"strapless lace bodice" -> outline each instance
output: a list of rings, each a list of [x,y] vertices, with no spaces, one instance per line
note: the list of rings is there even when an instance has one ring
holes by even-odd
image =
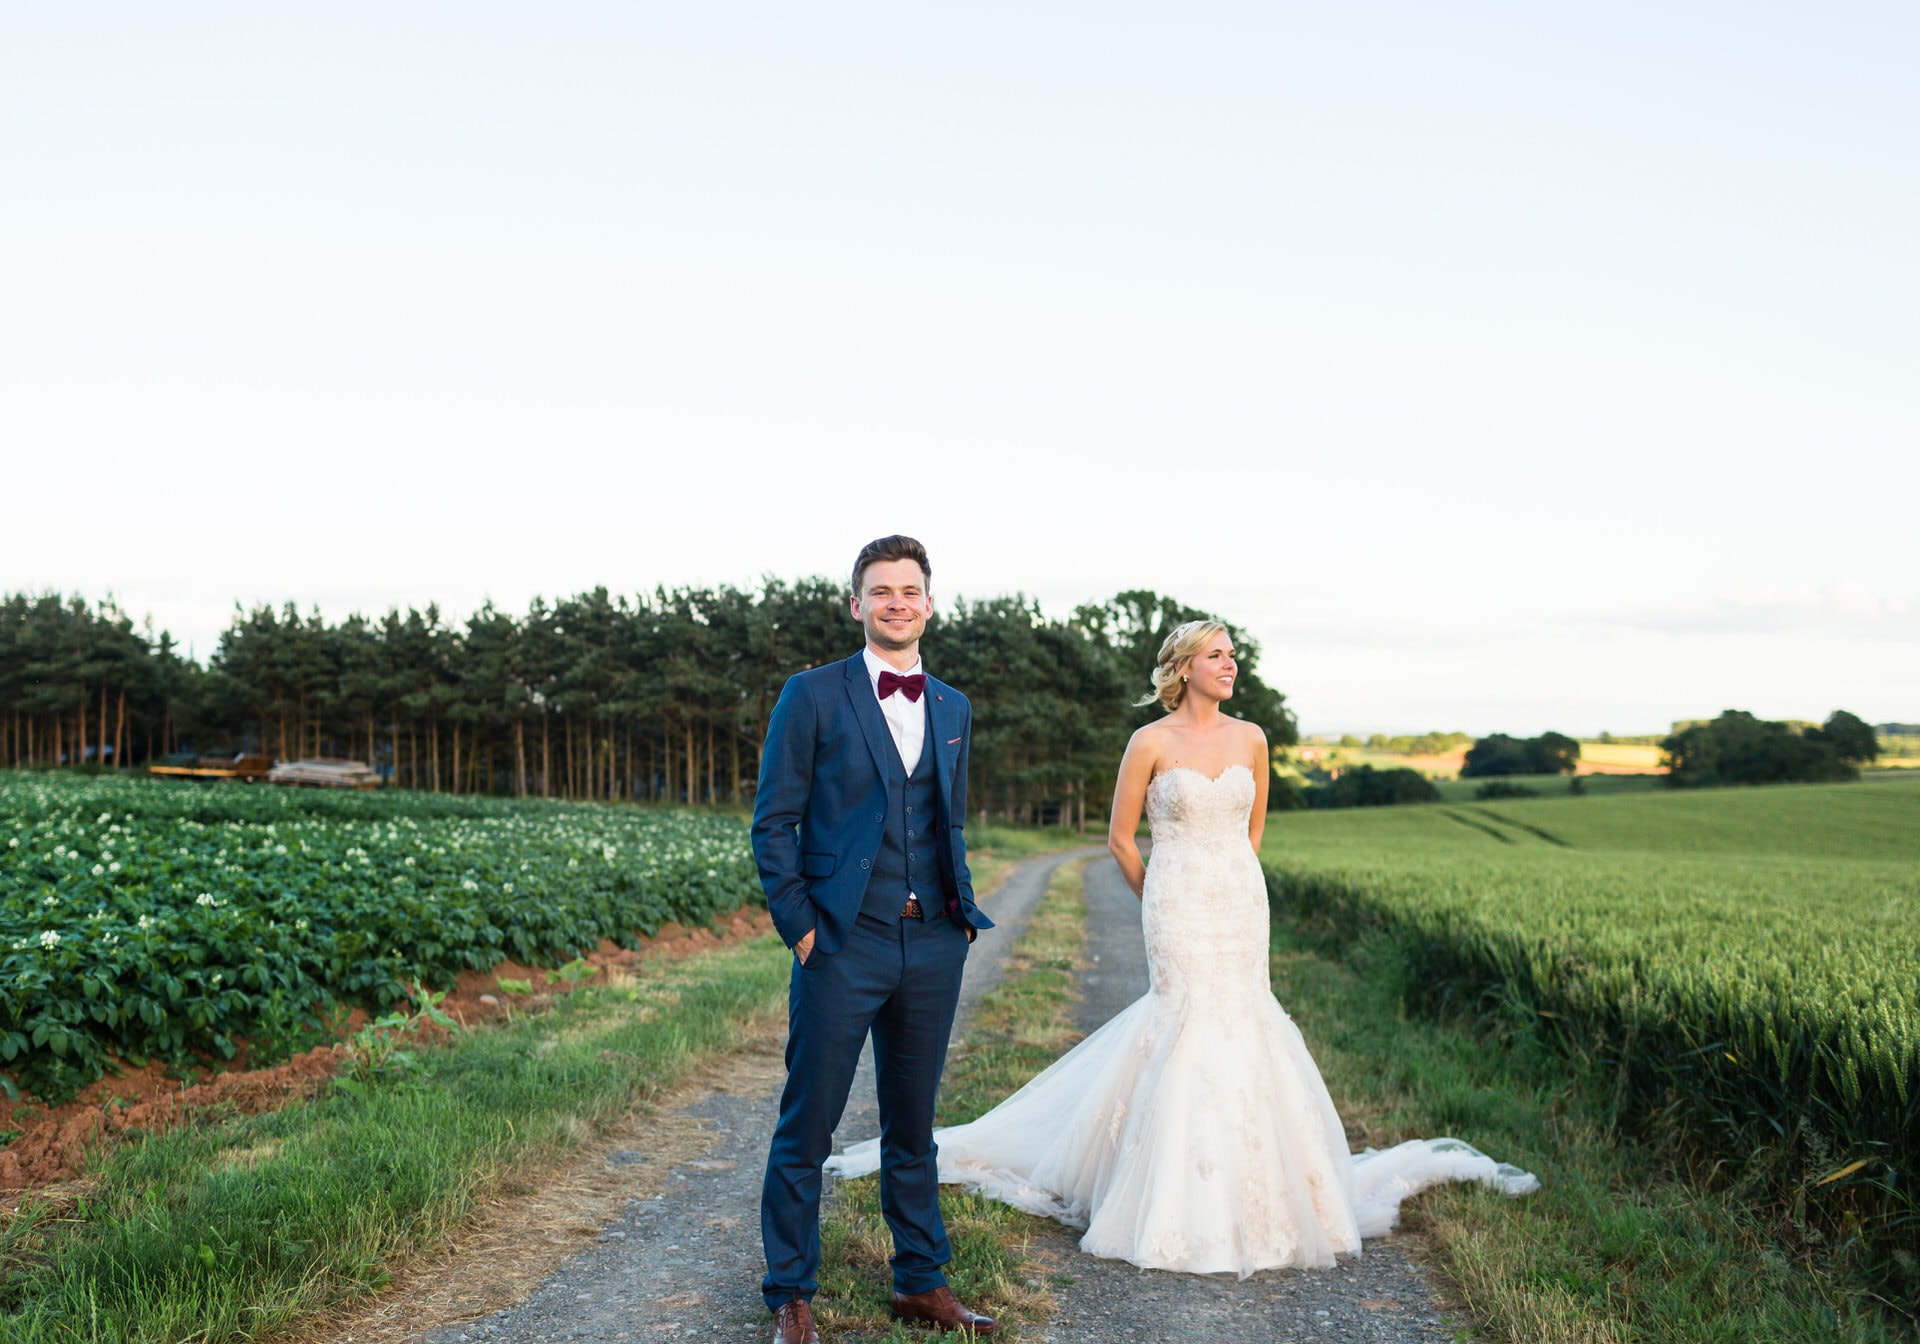
[[[1234,763],[1213,778],[1187,767],[1174,767],[1155,775],[1148,786],[1145,809],[1156,848],[1172,843],[1224,843],[1237,834],[1244,842],[1256,789],[1251,771],[1244,765]]]
[[[1200,993],[1209,997],[1208,1010],[1244,1023],[1273,1001],[1268,974],[1269,915],[1264,880],[1246,830],[1255,792],[1252,774],[1244,765],[1232,765],[1215,778],[1181,766],[1161,773],[1149,783],[1145,807],[1154,837],[1143,896],[1143,925],[1153,993],[1172,999],[1168,1007],[1177,1011],[1188,994]]]

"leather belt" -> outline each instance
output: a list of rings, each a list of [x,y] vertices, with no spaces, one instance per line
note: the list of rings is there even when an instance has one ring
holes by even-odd
[[[924,919],[922,908],[916,895],[909,895],[902,911],[902,918]]]

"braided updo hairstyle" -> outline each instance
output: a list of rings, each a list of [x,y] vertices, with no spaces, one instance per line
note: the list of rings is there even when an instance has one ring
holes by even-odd
[[[1224,624],[1216,620],[1202,619],[1185,622],[1173,629],[1162,642],[1151,678],[1153,691],[1135,703],[1139,707],[1158,702],[1165,712],[1172,712],[1183,702],[1187,687],[1185,676],[1193,660],[1215,636],[1226,631]]]

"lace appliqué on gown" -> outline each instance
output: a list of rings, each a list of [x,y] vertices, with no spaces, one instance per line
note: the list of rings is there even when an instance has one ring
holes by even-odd
[[[1440,1181],[1477,1180],[1516,1195],[1538,1187],[1535,1178],[1452,1139],[1419,1140],[1350,1156],[1341,1121],[1299,1032],[1270,991],[1267,888],[1245,834],[1255,790],[1252,772],[1236,764],[1214,779],[1182,767],[1155,776],[1145,803],[1155,842],[1145,884],[1143,923],[1151,989],[989,1113],[970,1124],[937,1131],[939,1178],[1083,1229],[1082,1250],[1149,1268],[1246,1275],[1267,1267],[1324,1267],[1395,1225],[1401,1200]],[[851,1177],[879,1168],[877,1139],[830,1158],[826,1169]]]

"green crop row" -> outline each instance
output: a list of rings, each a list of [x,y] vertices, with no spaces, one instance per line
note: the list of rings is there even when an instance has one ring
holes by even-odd
[[[611,940],[627,945],[668,921],[702,924],[760,895],[744,826],[731,818],[633,808],[397,795],[338,795],[266,788],[24,775],[0,781],[0,1073],[44,1100],[61,1100],[102,1075],[116,1059],[232,1057],[239,1039],[313,1020],[334,1003],[384,1006],[416,980],[443,987],[464,969],[489,969],[504,959],[551,966]]]
[[[1920,785],[1898,782],[1383,809],[1373,816],[1287,816],[1271,823],[1263,855],[1277,908],[1346,936],[1383,930],[1403,951],[1416,1008],[1512,1012],[1613,1093],[1622,1127],[1764,1177],[1786,1204],[1810,1208],[1862,1254],[1889,1289],[1914,1304],[1920,1281],[1910,1249],[1920,1228],[1920,985]]]

